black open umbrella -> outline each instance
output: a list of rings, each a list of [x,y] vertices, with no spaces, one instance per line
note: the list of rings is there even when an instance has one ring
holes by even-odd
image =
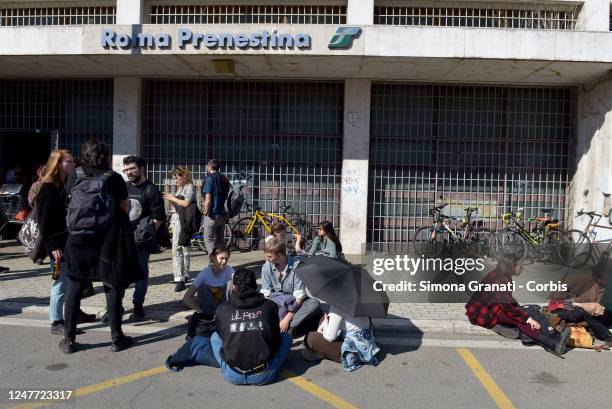
[[[296,272],[314,297],[326,302],[348,316],[357,317],[386,318],[389,305],[389,298],[385,292],[378,292],[373,289],[374,280],[367,271],[342,260],[321,256],[315,256],[304,259],[298,266]]]

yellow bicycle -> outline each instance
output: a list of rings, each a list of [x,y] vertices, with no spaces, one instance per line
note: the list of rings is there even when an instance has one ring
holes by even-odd
[[[271,225],[274,223],[282,223],[288,228],[288,232],[301,235],[301,248],[306,251],[310,249],[314,233],[313,226],[297,215],[289,221],[287,212],[292,206],[284,206],[280,208],[281,214],[264,211],[258,206],[246,203],[247,210],[253,212],[252,216],[243,217],[236,222],[232,228],[233,245],[240,251],[247,251],[263,248],[265,237],[271,233]]]

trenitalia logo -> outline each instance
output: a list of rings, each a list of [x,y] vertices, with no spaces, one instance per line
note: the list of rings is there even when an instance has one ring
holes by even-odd
[[[328,49],[347,49],[352,47],[353,41],[356,38],[361,34],[362,30],[358,27],[339,27],[334,35],[331,39],[328,45]]]

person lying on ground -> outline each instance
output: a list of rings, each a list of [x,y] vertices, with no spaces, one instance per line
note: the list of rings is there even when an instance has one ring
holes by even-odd
[[[318,329],[307,334],[304,341],[305,347],[301,352],[304,359],[311,361],[326,359],[342,364],[347,371],[351,371],[360,368],[363,364],[378,365],[379,361],[375,356],[380,350],[374,339],[372,326],[370,318],[358,318],[345,316],[332,306],[329,313],[323,317]]]
[[[596,303],[582,303],[568,302],[558,303],[558,308],[552,308],[552,301],[549,305],[549,311],[561,319],[567,322],[577,323],[586,322],[589,328],[593,333],[597,339],[605,342],[607,346],[612,346],[612,334],[608,331],[612,326],[612,312],[600,304]]]
[[[216,308],[219,304],[227,299],[226,292],[227,294],[228,281],[231,286],[231,280],[235,270],[229,264],[230,252],[224,247],[215,247],[210,256],[210,265],[204,268],[196,277],[193,282],[184,295],[183,300],[186,306],[195,311],[189,322],[187,338],[202,335],[210,336],[214,330],[214,317]]]
[[[566,345],[571,333],[570,328],[565,328],[560,334],[549,336],[540,331],[540,323],[535,320],[522,311],[517,301],[513,298],[511,288],[512,276],[518,276],[522,271],[522,259],[512,256],[507,256],[499,262],[497,268],[491,271],[481,280],[481,284],[493,284],[500,287],[505,285],[508,291],[479,291],[474,293],[466,305],[466,314],[470,322],[475,325],[490,329],[496,328],[499,332],[503,328],[516,329],[550,351],[558,355],[564,354],[566,350]]]
[[[296,338],[316,328],[322,313],[319,301],[307,296],[305,286],[295,271],[300,262],[299,257],[287,256],[284,242],[277,239],[272,239],[265,244],[264,249],[266,260],[261,272],[262,286],[261,292],[267,298],[271,297],[272,293],[279,292],[294,296],[298,307],[293,311],[289,311],[280,322],[280,332],[292,331],[292,336]]]

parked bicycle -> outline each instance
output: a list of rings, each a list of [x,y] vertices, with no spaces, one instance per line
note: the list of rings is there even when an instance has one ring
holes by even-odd
[[[312,245],[314,234],[314,229],[312,225],[304,220],[298,215],[292,215],[287,212],[292,206],[284,206],[280,208],[280,214],[264,211],[258,206],[246,203],[247,210],[254,213],[250,216],[244,217],[238,220],[232,227],[233,243],[236,248],[240,251],[247,251],[259,248],[263,248],[265,237],[271,233],[271,226],[274,222],[284,224],[291,234],[301,234],[301,247],[304,251],[308,251]]]
[[[559,256],[563,264],[569,267],[575,268],[579,268],[591,263],[592,267],[609,257],[612,251],[612,239],[597,240],[597,228],[602,229],[608,229],[612,230],[612,226],[603,225],[599,223],[604,216],[594,211],[586,212],[582,210],[578,212],[576,217],[589,216],[589,222],[583,231],[577,230],[568,230],[563,234],[559,248]],[[612,209],[609,215],[610,221],[612,225]]]
[[[509,226],[495,235],[492,246],[493,254],[498,260],[509,254],[522,258],[526,258],[535,261],[549,260],[554,262],[559,261],[558,254],[558,248],[562,234],[559,228],[559,221],[550,217],[553,209],[541,209],[545,216],[539,217],[532,217],[527,219],[528,224],[535,222],[535,227],[530,230],[526,229],[524,225],[523,208],[519,208],[515,211],[506,212],[502,217],[502,222]]]
[[[426,226],[419,229],[415,232],[413,243],[416,252],[420,255],[427,257],[437,257],[443,252],[445,248],[458,251],[460,254],[471,257],[482,257],[488,254],[489,248],[489,243],[493,236],[490,230],[477,226],[476,222],[472,220],[472,215],[478,211],[478,208],[466,208],[464,217],[459,218],[453,217],[442,214],[442,209],[449,204],[443,204],[430,209],[430,213],[433,217],[433,222],[431,226]],[[449,224],[449,220],[460,222],[460,226],[451,228]]]

